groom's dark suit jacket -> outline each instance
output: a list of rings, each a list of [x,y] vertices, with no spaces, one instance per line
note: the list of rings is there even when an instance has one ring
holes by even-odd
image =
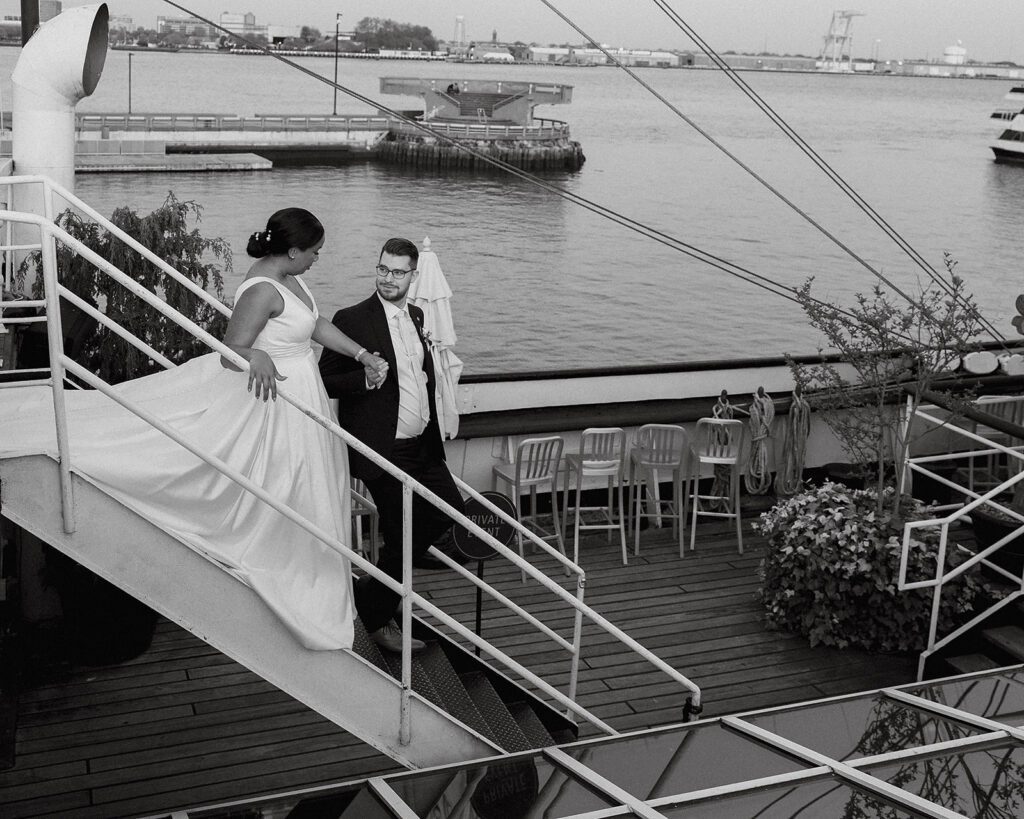
[[[320,357],[319,368],[328,396],[339,399],[339,425],[385,457],[390,459],[396,436],[399,405],[398,369],[386,314],[379,297],[375,293],[364,301],[338,311],[333,318],[333,324],[370,352],[378,352],[389,364],[388,376],[380,389],[366,390],[364,367],[350,357],[325,349]],[[423,314],[420,308],[409,303],[408,308],[424,349],[424,370],[428,376],[427,389],[431,420],[421,437],[430,456],[445,460],[444,448],[437,421],[433,359],[422,338]],[[365,480],[373,480],[384,470],[350,448],[350,465],[353,476]]]

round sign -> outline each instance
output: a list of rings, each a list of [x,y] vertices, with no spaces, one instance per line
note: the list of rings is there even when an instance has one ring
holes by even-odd
[[[485,774],[474,790],[470,800],[470,804],[480,819],[519,819],[531,814],[536,805],[539,792],[539,779],[535,763],[531,758],[519,761],[506,763],[498,763],[488,766]]]
[[[470,498],[465,505],[465,516],[502,544],[507,546],[514,536],[515,530],[511,524],[475,498]],[[459,551],[465,556],[474,560],[485,560],[493,557],[496,553],[489,544],[472,533],[465,527],[456,525],[453,530],[454,542]],[[488,491],[480,494],[485,498],[512,518],[517,518],[516,507],[510,498],[498,492]]]

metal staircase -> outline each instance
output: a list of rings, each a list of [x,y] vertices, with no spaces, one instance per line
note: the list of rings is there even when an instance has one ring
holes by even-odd
[[[294,405],[309,418],[391,472],[409,489],[409,500],[416,493],[443,510],[573,610],[571,639],[564,637],[435,549],[432,555],[534,627],[570,655],[569,685],[564,693],[476,635],[413,589],[410,528],[406,525],[405,570],[401,583],[391,579],[334,535],[319,530],[236,471],[187,442],[162,420],[137,407],[61,350],[60,303],[63,298],[108,327],[111,320],[61,285],[55,249],[58,242],[92,262],[97,268],[241,367],[247,363],[209,334],[171,310],[157,295],[136,283],[43,216],[0,210],[0,223],[38,231],[38,244],[0,244],[0,253],[40,250],[46,293],[43,301],[23,303],[45,310],[50,348],[50,369],[26,382],[0,382],[0,402],[26,385],[53,393],[55,427],[52,454],[22,453],[0,459],[0,514],[128,593],[403,765],[421,767],[521,751],[567,741],[576,735],[575,715],[611,735],[618,732],[574,701],[584,619],[628,647],[688,691],[692,712],[700,709],[700,689],[583,603],[585,579],[581,569],[462,481],[459,488],[501,517],[576,577],[576,594],[569,592],[315,410],[279,389],[278,398]],[[202,555],[100,489],[77,471],[68,443],[62,391],[68,373],[132,411],[261,500],[348,557],[354,567],[377,578],[402,596],[403,651],[383,654],[359,626],[353,650],[311,651],[302,647],[254,592]],[[53,198],[58,197],[221,311],[226,308],[73,195],[45,178],[9,178],[0,184],[41,186],[48,216],[55,212]],[[414,608],[486,655],[483,661],[413,616]],[[167,367],[175,366],[120,327],[118,334]],[[426,650],[413,656],[408,638],[413,634],[428,643]],[[502,666],[530,685],[535,695],[497,668]]]

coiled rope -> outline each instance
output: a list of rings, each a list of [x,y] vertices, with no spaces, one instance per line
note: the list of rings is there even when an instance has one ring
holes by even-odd
[[[768,443],[771,437],[771,428],[775,414],[774,401],[766,395],[763,387],[758,387],[757,392],[751,402],[749,409],[749,425],[752,442],[748,465],[744,480],[748,493],[757,495],[766,494],[772,485],[772,478],[769,469],[769,448]]]
[[[777,472],[775,486],[777,495],[794,495],[801,489],[806,455],[806,446],[810,428],[810,406],[798,386],[793,392],[792,401],[784,428],[782,446],[782,459]]]

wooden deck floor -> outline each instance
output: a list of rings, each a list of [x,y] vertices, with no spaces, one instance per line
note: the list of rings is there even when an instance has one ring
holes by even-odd
[[[14,767],[0,772],[0,814],[7,819],[48,816],[103,818],[155,814],[177,808],[354,779],[397,770],[394,763],[173,624],[162,621],[147,653],[121,666],[56,670],[19,696]],[[655,529],[644,534],[640,555],[623,568],[616,548],[597,535],[583,545],[582,562],[588,572],[587,602],[702,687],[706,717],[913,681],[916,659],[809,647],[804,639],[765,630],[755,594],[762,543],[752,534],[741,557],[725,527],[709,524],[698,529],[698,551],[680,560],[667,531]],[[580,702],[620,732],[681,721],[685,691],[592,628],[586,629],[580,679]],[[484,637],[489,637],[558,684],[568,679],[568,659],[553,644],[530,633],[491,603],[485,606]],[[554,613],[551,595],[536,584],[520,585],[518,571],[488,563],[486,578],[569,636],[572,617]],[[422,573],[425,593],[472,628],[475,593],[454,583],[450,572]]]

